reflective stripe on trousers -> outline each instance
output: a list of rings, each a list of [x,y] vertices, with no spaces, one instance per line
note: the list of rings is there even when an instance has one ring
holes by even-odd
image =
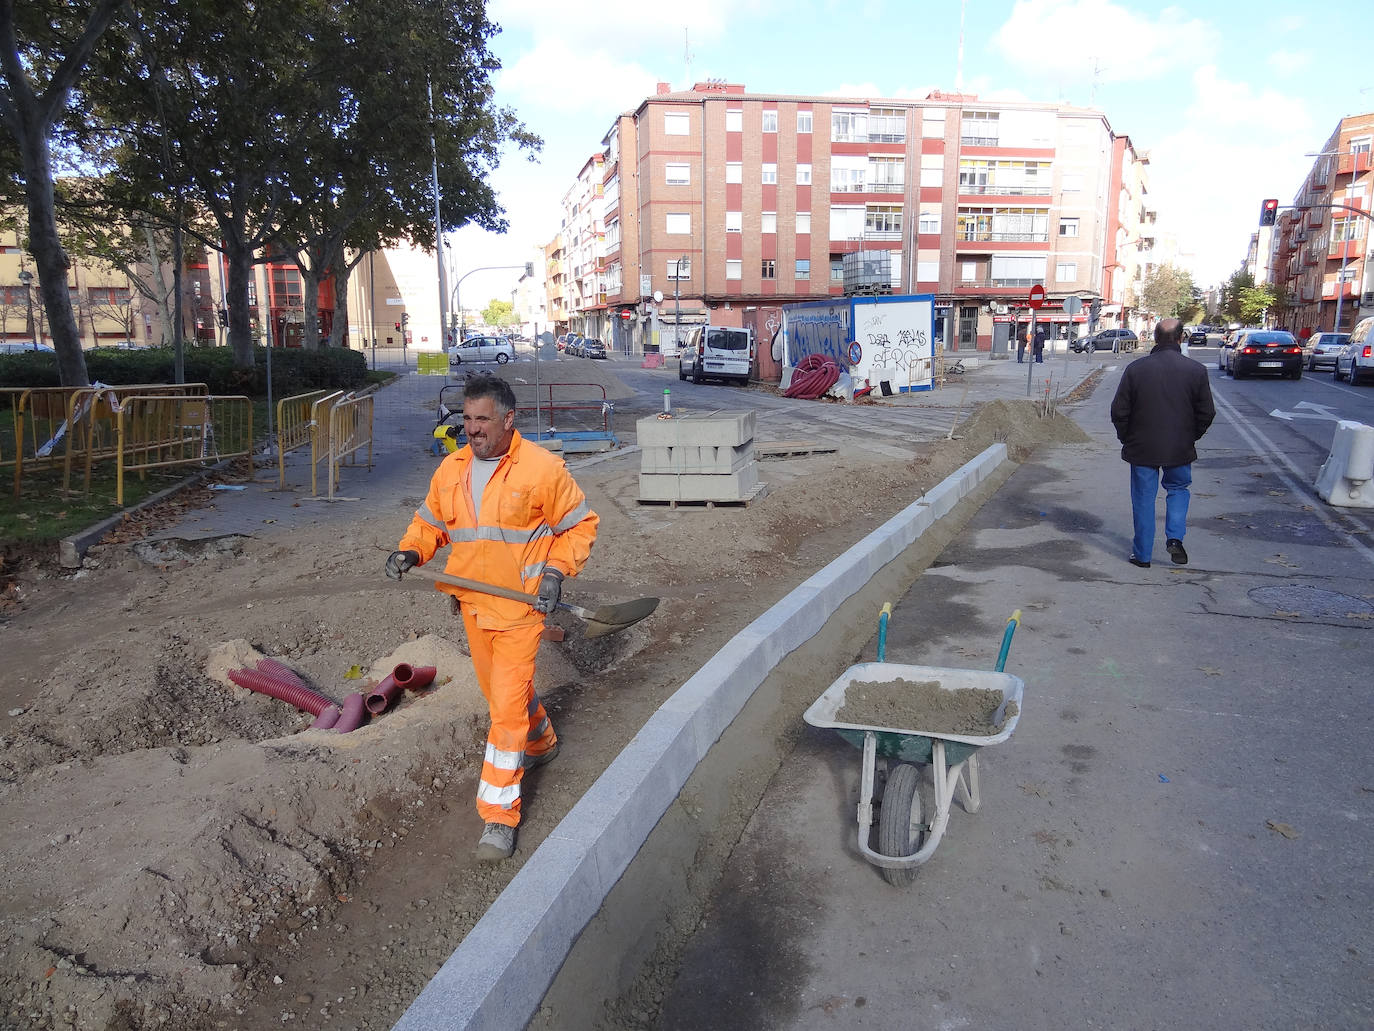
[[[488,702],[491,724],[477,794],[477,809],[484,821],[516,826],[519,822],[524,753],[528,750],[537,755],[550,750],[557,740],[547,715],[533,690],[533,671],[543,625],[523,626],[505,630],[486,630],[477,626],[466,605],[461,612],[479,686]]]

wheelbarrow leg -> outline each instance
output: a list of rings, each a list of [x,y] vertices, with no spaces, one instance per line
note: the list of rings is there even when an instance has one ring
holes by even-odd
[[[979,771],[977,754],[969,756],[957,779],[955,786],[955,796],[969,814],[975,813],[979,810],[981,803],[979,785]]]
[[[873,803],[876,763],[876,733],[865,731],[862,758],[861,784],[860,799],[857,810],[858,828],[858,839],[861,852],[868,845],[873,818]]]

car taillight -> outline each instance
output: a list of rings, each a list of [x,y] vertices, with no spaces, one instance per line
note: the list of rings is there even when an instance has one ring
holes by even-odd
[[[1292,354],[1301,354],[1303,350],[1299,347],[1289,347],[1285,349],[1285,353]]]
[[[1370,358],[1372,353],[1371,349],[1371,345],[1366,344],[1363,348],[1360,356],[1364,358]]]
[[[1245,354],[1255,354],[1259,353],[1259,349],[1253,346],[1247,346],[1241,349],[1240,353]]]

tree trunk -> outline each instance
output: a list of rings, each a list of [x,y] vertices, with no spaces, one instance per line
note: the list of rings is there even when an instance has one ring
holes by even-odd
[[[89,380],[67,283],[67,273],[70,263],[57,235],[50,151],[47,136],[43,133],[26,141],[21,148],[29,229],[29,246],[39,273],[40,294],[52,333],[61,386],[88,386]]]
[[[347,297],[347,292],[351,269],[345,264],[341,264],[333,273],[332,278],[334,285],[335,301],[334,316],[331,328],[329,347],[348,347],[347,334],[349,313]]]
[[[319,349],[320,341],[318,309],[319,295],[319,276],[315,269],[299,266],[303,288],[304,317],[302,345],[304,350],[313,351]]]
[[[174,337],[172,318],[168,299],[170,292],[163,277],[162,264],[158,253],[154,231],[151,227],[145,225],[144,229],[152,276],[157,288],[157,296],[150,297],[156,305],[161,329],[161,343],[165,346],[171,345]]]
[[[229,340],[233,356],[233,363],[236,368],[251,369],[256,364],[248,300],[248,289],[253,269],[252,252],[237,241],[225,239],[225,255],[228,271]],[[265,317],[271,318],[270,307]]]

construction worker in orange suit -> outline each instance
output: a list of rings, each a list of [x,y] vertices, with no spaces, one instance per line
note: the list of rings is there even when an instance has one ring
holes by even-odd
[[[476,852],[479,859],[497,861],[513,854],[521,809],[521,783],[524,772],[552,760],[560,743],[532,686],[536,655],[546,616],[558,605],[563,577],[576,575],[586,564],[600,521],[559,456],[525,440],[514,428],[516,400],[510,385],[496,376],[478,376],[466,381],[462,421],[468,444],[445,457],[432,478],[426,499],[384,567],[388,576],[399,580],[407,569],[428,561],[446,544],[453,545],[445,569],[450,574],[538,596],[534,605],[441,583],[436,587],[452,596],[461,613],[479,686],[488,702],[491,723],[477,796],[477,809],[485,824]]]

